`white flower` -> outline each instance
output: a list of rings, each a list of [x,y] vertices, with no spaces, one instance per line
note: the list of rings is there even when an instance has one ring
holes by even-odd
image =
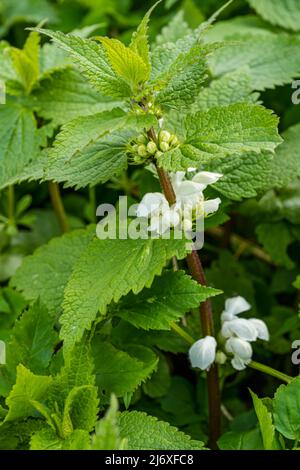
[[[217,210],[221,201],[219,198],[209,201],[204,202],[203,190],[205,190],[209,184],[215,183],[222,175],[218,173],[204,172],[197,173],[191,180],[185,180],[185,172],[177,172],[170,175],[172,184],[175,192],[177,203],[183,205],[188,205],[195,208],[200,204],[204,203],[204,211],[205,213],[209,214]],[[188,172],[194,171],[196,168],[189,168]],[[205,207],[206,203],[207,207]]]
[[[222,314],[220,319],[223,321],[227,321],[232,320],[236,317],[235,316],[250,309],[251,305],[242,297],[241,296],[237,296],[237,297],[230,298],[226,300],[225,305],[225,309]]]
[[[258,336],[258,332],[256,326],[249,320],[241,318],[235,318],[235,319],[228,321],[223,322],[221,333],[224,338],[229,338],[235,336],[241,339],[248,341],[255,341]]]
[[[215,360],[217,343],[214,337],[207,336],[204,338],[199,340],[192,345],[189,351],[189,356],[191,363],[192,367],[200,368],[202,370],[208,370]]]
[[[158,193],[148,193],[144,196],[142,200],[138,206],[136,213],[137,217],[149,217],[153,215],[157,215],[162,212],[169,209],[169,205],[168,202],[163,194],[156,192]]]
[[[2,365],[6,364],[6,346],[5,342],[1,340],[0,343],[0,365]]]
[[[266,325],[262,320],[256,318],[252,318],[248,320],[256,329],[257,333],[257,338],[261,339],[262,340],[269,341],[269,337],[270,338],[268,329]]]

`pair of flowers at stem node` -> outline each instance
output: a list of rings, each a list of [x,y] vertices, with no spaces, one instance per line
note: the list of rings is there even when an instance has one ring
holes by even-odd
[[[227,299],[225,303],[225,308],[221,316],[221,330],[218,336],[220,349],[215,338],[211,336],[207,336],[199,340],[192,345],[189,351],[189,356],[192,367],[200,368],[202,370],[208,370],[214,362],[224,364],[227,360],[228,355],[231,359],[231,364],[233,368],[240,371],[245,369],[251,362],[253,353],[251,343],[259,339],[266,341],[270,340],[267,326],[262,320],[255,318],[246,319],[237,317],[239,314],[249,310],[252,306],[242,297],[236,297]]]

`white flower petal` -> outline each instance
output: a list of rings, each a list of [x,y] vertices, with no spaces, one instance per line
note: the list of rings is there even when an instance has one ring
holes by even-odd
[[[169,208],[169,205],[164,195],[160,193],[147,193],[143,198],[138,207],[136,213],[137,217],[148,217],[152,215],[160,212]]]
[[[256,318],[252,318],[249,320],[256,329],[257,331],[257,337],[262,340],[269,341],[270,337],[268,329],[266,323],[261,320]]]
[[[208,336],[204,338],[199,340],[192,345],[189,351],[189,356],[192,367],[200,368],[202,370],[208,370],[215,360],[217,343],[214,337]]]
[[[243,297],[239,296],[231,298],[230,298],[225,301],[225,310],[228,314],[237,315],[242,312],[247,311],[251,308],[251,306]]]
[[[232,313],[228,313],[227,311],[223,311],[221,315],[221,322],[230,321],[236,318]]]
[[[252,360],[247,360],[245,361],[238,356],[234,356],[232,360],[231,361],[232,367],[237,370],[240,371],[244,370],[246,367],[251,361]]]
[[[234,355],[238,356],[245,361],[250,360],[251,360],[253,352],[252,349],[251,344],[246,341],[239,338],[231,337],[226,341],[225,346],[226,351]]]
[[[254,341],[258,338],[258,333],[256,328],[253,323],[246,319],[240,318],[235,318],[229,321],[225,321],[222,326],[221,333],[224,338],[230,338],[231,336],[235,336],[246,341]]]
[[[193,177],[192,181],[199,183],[204,186],[203,190],[204,189],[209,185],[216,183],[223,175],[219,173],[216,173],[203,171],[198,173]]]
[[[5,342],[1,340],[0,343],[0,365],[5,365],[6,363],[6,346]]]
[[[197,168],[191,167],[190,166],[187,170],[187,172],[193,172],[197,171]]]
[[[170,174],[171,181],[174,187],[178,187],[183,181],[186,173],[183,171],[178,171],[178,172]]]
[[[221,199],[220,198],[217,198],[213,199],[204,201],[203,205],[204,207],[204,211],[205,215],[208,215],[217,211],[218,211],[219,207],[221,203]]]

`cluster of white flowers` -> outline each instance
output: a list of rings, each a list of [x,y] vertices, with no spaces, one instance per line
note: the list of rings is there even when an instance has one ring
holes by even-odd
[[[170,177],[176,197],[176,203],[170,207],[169,203],[163,194],[159,193],[148,193],[144,196],[137,209],[136,213],[137,217],[144,217],[150,219],[149,231],[162,235],[171,228],[176,228],[180,226],[187,230],[192,230],[193,222],[195,218],[205,217],[217,211],[221,202],[219,198],[209,200],[205,200],[203,193],[207,186],[216,182],[223,176],[219,173],[215,173],[202,171],[194,175],[191,179],[186,179],[186,172],[171,173]],[[189,168],[188,173],[195,172],[197,169]]]
[[[238,296],[233,298],[227,299],[225,303],[225,308],[221,316],[222,327],[220,334],[222,341],[225,342],[225,352],[231,356],[231,365],[237,370],[243,370],[251,362],[253,351],[250,343],[259,339],[269,341],[269,333],[266,324],[261,320],[256,318],[246,319],[236,317],[241,313],[246,311],[251,308],[250,304],[242,297]],[[192,366],[207,371],[214,362],[224,363],[226,360],[226,355],[221,351],[217,351],[217,343],[215,337],[207,336],[193,344],[189,351],[189,355]]]

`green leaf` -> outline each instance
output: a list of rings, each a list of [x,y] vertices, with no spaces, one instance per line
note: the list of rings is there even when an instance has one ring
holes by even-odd
[[[49,392],[48,405],[50,408],[54,408],[56,402],[61,412],[64,410],[66,401],[69,394],[72,390],[86,386],[95,386],[94,363],[91,356],[90,347],[84,341],[80,344],[76,345],[69,355],[59,373],[54,379]]]
[[[288,255],[287,251],[288,247],[294,240],[294,238],[286,223],[282,222],[276,223],[264,223],[257,226],[256,231],[259,241],[267,252],[272,258],[274,262],[284,266],[288,269],[293,269],[294,263]]]
[[[282,385],[278,388],[274,398],[274,420],[276,429],[288,439],[299,441],[300,435],[300,424],[299,420],[300,412],[300,376],[291,381],[288,385]]]
[[[42,304],[46,305],[50,312],[57,313],[60,309],[63,298],[64,289],[71,274],[73,266],[94,236],[95,227],[91,227],[86,230],[77,230],[58,238],[53,239],[47,244],[37,249],[34,254],[25,258],[21,266],[11,281],[11,284],[23,292],[26,299],[33,300],[40,298]]]
[[[89,329],[97,315],[98,309],[103,315],[112,300],[117,301],[132,290],[136,295],[145,287],[150,287],[155,276],[160,274],[163,268],[172,256],[177,256],[180,260],[186,255],[186,240],[140,239],[136,240],[128,239],[124,240],[118,239],[112,239],[102,240],[98,239],[90,243],[88,248],[78,261],[65,291],[64,306],[64,312],[61,318],[61,337],[64,341],[65,352],[69,350],[82,336],[85,329]]]
[[[105,415],[96,425],[95,429],[95,433],[92,437],[92,444],[91,448],[94,450],[122,450],[126,449],[127,445],[126,439],[120,439],[120,433],[117,422],[118,403],[116,397],[112,394],[110,401],[110,406]]]
[[[14,48],[10,48],[10,53],[12,58],[12,62],[20,81],[25,89],[26,94],[30,94],[32,88],[38,79],[40,72],[39,58],[40,46],[40,39],[39,35],[35,32],[31,32],[28,37],[22,50]]]
[[[99,401],[96,387],[91,385],[84,385],[72,388],[67,397],[65,402],[65,406],[63,414],[63,425],[65,419],[70,420],[72,424],[73,429],[81,429],[90,432],[94,429],[97,419]]]
[[[130,48],[134,53],[140,56],[147,70],[147,76],[149,77],[150,72],[151,68],[150,55],[150,51],[148,39],[148,25],[151,14],[160,1],[160,0],[154,4],[148,11],[142,20],[138,27],[136,32],[134,32],[131,39]]]
[[[169,330],[171,322],[177,321],[188,311],[193,308],[197,308],[201,302],[214,295],[218,295],[219,291],[199,285],[182,271],[177,272],[167,271],[160,277],[155,279],[150,289],[145,289],[138,295],[130,294],[123,298],[117,307],[116,314],[136,327],[146,329]]]
[[[251,79],[247,71],[247,67],[243,70],[239,70],[225,75],[211,82],[209,86],[203,89],[191,107],[192,112],[194,113],[198,111],[206,111],[212,108],[226,106],[237,103],[255,103],[258,97],[258,93],[253,93],[253,89],[251,83]]]
[[[156,38],[156,44],[160,45],[164,45],[166,43],[175,43],[178,39],[182,39],[185,35],[191,34],[191,30],[188,25],[184,19],[184,13],[181,9],[180,11],[176,13],[167,25],[163,27],[160,33]]]
[[[158,398],[162,397],[166,395],[169,389],[171,384],[170,367],[167,359],[162,353],[159,358],[157,369],[147,381],[143,385],[143,390],[145,394],[152,398]]]
[[[265,150],[273,152],[277,146],[282,140],[278,134],[277,126],[278,122],[278,118],[270,111],[261,106],[243,103],[245,104],[234,104],[229,106],[211,109],[206,112],[200,112],[187,116],[185,120],[186,137],[184,143],[175,149],[165,153],[159,158],[159,165],[168,170],[174,171],[185,170],[189,167],[199,167],[201,164],[209,162],[212,158],[221,158],[227,157],[233,154],[238,155],[243,155],[250,152],[259,153]]]
[[[7,104],[0,107],[0,119],[1,123],[0,132],[0,189],[12,183],[21,174],[28,163],[35,160],[37,155],[38,145],[36,123],[33,114],[24,108],[14,104]]]
[[[17,376],[16,383],[6,399],[6,405],[10,408],[4,422],[23,419],[29,417],[36,417],[36,408],[31,404],[32,400],[39,402],[43,402],[52,382],[52,377],[35,375],[21,364],[17,368]]]
[[[259,399],[255,393],[250,390],[251,395],[253,402],[255,410],[259,423],[263,442],[265,450],[278,450],[279,448],[275,432],[275,428],[273,424],[272,415],[268,410],[264,403],[262,399]]]
[[[78,118],[65,125],[55,141],[54,147],[50,154],[48,165],[46,169],[46,178],[59,182],[65,182],[65,186],[73,186],[77,188],[106,181],[115,175],[121,173],[127,166],[127,160],[126,147],[134,130],[141,130],[145,127],[149,128],[156,123],[156,118],[152,115],[142,115],[128,114],[120,109],[115,109],[111,111]]]
[[[74,61],[93,86],[101,93],[116,98],[126,98],[131,96],[131,90],[129,85],[123,79],[118,76],[109,63],[103,47],[91,39],[83,39],[74,35],[66,35],[60,32],[55,32],[38,28],[35,28],[35,30],[49,37],[60,47],[72,56]]]
[[[119,350],[109,343],[102,341],[96,337],[93,343],[93,356],[95,363],[95,367],[96,383],[99,387],[99,391],[102,401],[113,392],[117,397],[121,397],[128,393],[135,391],[137,387],[149,377],[157,367],[158,359],[154,353],[149,349],[142,346],[133,346],[129,349],[129,353]]]
[[[236,35],[232,38],[240,43],[229,45],[218,50],[210,59],[211,68],[214,76],[219,76],[242,68],[248,66],[253,90],[262,90],[279,86],[289,83],[300,74],[300,39],[295,37],[290,37],[286,35],[268,35],[263,38],[264,47],[262,49],[262,38],[249,35],[245,36]],[[289,57],[293,57],[292,62]]]
[[[138,54],[131,49],[125,46],[123,43],[116,39],[111,39],[107,37],[99,37],[99,39],[103,45],[110,64],[115,73],[130,86],[133,95],[138,92],[138,87],[143,83],[147,81],[149,77],[149,67]]]
[[[89,85],[81,74],[72,69],[56,71],[49,77],[40,82],[40,87],[34,90],[32,94],[38,114],[46,120],[52,120],[55,126],[61,125],[76,118],[95,114],[104,111],[109,111],[120,103],[111,100],[102,96]]]
[[[210,165],[206,168],[214,172],[220,172],[223,176],[214,186],[215,189],[225,196],[230,199],[239,201],[243,198],[251,198],[257,196],[258,192],[263,191],[267,181],[270,181],[270,166],[272,166],[274,157],[270,152],[262,152],[261,154],[247,153],[242,156],[231,155],[226,158],[219,158],[213,159]]]
[[[121,436],[128,439],[128,450],[199,450],[203,449],[203,442],[192,440],[190,437],[171,426],[166,422],[156,420],[158,419],[141,412],[134,411],[130,412],[124,412],[119,415],[119,424]]]
[[[12,340],[8,342],[9,347],[14,354],[14,364],[21,363],[30,369],[33,373],[40,373],[45,371],[50,361],[57,338],[57,334],[54,330],[55,316],[49,313],[46,307],[40,304],[40,302],[36,302],[28,311],[24,312],[20,319],[16,322],[12,332]]]
[[[195,99],[199,94],[201,90],[201,86],[207,78],[207,66],[206,59],[207,51],[202,45],[198,44],[191,48],[189,52],[181,54],[172,65],[165,76],[159,78],[164,82],[166,82],[166,86],[158,94],[156,98],[156,103],[175,109],[184,107],[187,108]]]
[[[6,397],[15,382],[17,365],[22,364],[36,374],[40,374],[45,373],[51,359],[58,336],[54,330],[55,316],[49,313],[46,307],[37,302],[29,310],[24,312],[21,318],[16,322],[6,343],[6,364],[0,367],[0,393]]]
[[[300,31],[300,3],[296,0],[276,0],[276,2],[269,0],[248,0],[251,7],[255,9],[258,14],[262,16],[265,20],[275,25],[278,25],[286,29],[290,29],[294,31]]]
[[[0,430],[0,450],[12,450],[27,449],[28,447],[31,436],[45,426],[44,420],[39,419],[35,419],[29,418],[24,421],[10,421],[5,423],[1,423]]]

